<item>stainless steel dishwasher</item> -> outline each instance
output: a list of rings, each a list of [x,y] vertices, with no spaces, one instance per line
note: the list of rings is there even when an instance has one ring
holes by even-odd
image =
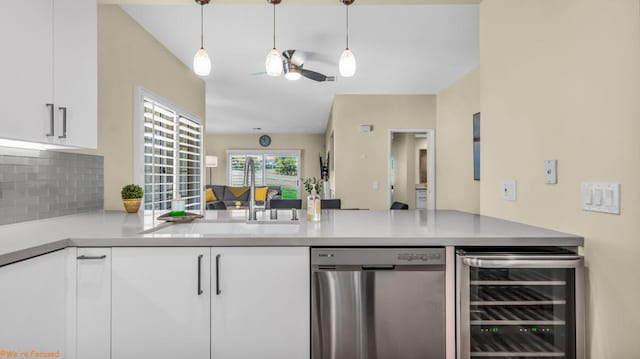
[[[312,256],[312,359],[445,359],[445,248],[372,248],[356,249],[352,248],[328,249],[313,248]]]

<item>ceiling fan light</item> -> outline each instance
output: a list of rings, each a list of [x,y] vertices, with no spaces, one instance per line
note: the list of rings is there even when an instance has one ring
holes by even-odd
[[[207,76],[210,74],[212,65],[211,66],[211,61],[207,52],[204,48],[200,48],[196,53],[193,60],[193,65],[194,71],[197,75],[202,76]]]
[[[296,71],[290,71],[286,73],[285,76],[287,80],[295,81],[300,79],[301,77],[301,73]]]
[[[345,49],[340,57],[339,64],[339,71],[342,77],[354,77],[356,70],[356,60],[354,54],[349,48]]]
[[[279,52],[274,48],[268,53],[265,64],[265,68],[268,75],[276,77],[281,75],[283,71],[283,63],[282,58]]]

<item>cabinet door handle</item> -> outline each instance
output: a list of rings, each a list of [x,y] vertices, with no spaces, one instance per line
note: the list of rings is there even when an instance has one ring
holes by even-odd
[[[60,139],[65,139],[67,136],[67,108],[65,107],[59,107],[59,110],[61,110],[63,115],[63,134],[60,136],[57,137]]]
[[[198,282],[197,287],[198,285],[197,291],[197,295],[199,295],[203,294],[203,291],[201,285],[201,271],[202,261],[203,255],[199,255],[198,258],[198,268],[197,277]]]
[[[50,103],[47,103],[46,106],[49,107],[50,124],[50,128],[49,133],[46,134],[47,137],[51,137],[54,136],[54,104]]]
[[[106,255],[96,256],[90,256],[82,255],[77,257],[78,260],[96,260],[105,259],[106,257]]]
[[[220,261],[221,255],[219,254],[217,255],[216,256],[216,295],[220,295],[221,294],[220,283],[220,275],[219,277],[220,269]]]

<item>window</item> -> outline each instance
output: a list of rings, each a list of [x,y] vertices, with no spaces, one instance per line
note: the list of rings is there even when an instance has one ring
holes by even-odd
[[[244,171],[246,160],[250,157],[254,159],[256,170],[256,185],[263,186],[280,186],[282,191],[282,199],[296,199],[300,197],[300,150],[294,150],[249,151],[239,150],[229,150],[227,153],[227,163],[228,185],[233,186],[244,186]]]
[[[136,165],[137,178],[142,177],[137,183],[143,183],[144,193],[144,211],[159,210],[170,210],[171,202],[177,190],[185,201],[186,209],[199,211],[201,207],[201,167],[202,127],[199,121],[195,117],[182,112],[167,102],[139,88],[138,95],[141,108],[139,112],[141,126],[136,126],[137,141],[143,144],[142,154],[137,152],[134,161]]]

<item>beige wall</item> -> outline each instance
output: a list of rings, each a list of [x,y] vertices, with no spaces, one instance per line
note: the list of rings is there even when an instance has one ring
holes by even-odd
[[[640,2],[636,0],[575,0],[553,1],[525,0],[484,0],[481,5],[480,38],[480,58],[482,137],[481,213],[582,235],[586,238],[584,250],[587,264],[588,348],[591,358],[638,358],[640,351],[640,309],[640,281],[636,278],[640,268],[640,140]],[[580,184],[586,181],[619,182],[622,187],[622,214],[614,215],[581,211]],[[503,178],[518,180],[517,202],[506,202],[500,199],[500,182]],[[543,163],[545,159],[558,159],[558,185],[543,184]]]
[[[438,94],[437,99],[436,163],[437,167],[436,174],[437,195],[436,200],[436,209],[454,209],[474,213],[478,213],[480,209],[480,182],[473,179],[473,131],[472,120],[473,114],[480,111],[480,75],[479,70],[475,69]]]
[[[208,134],[206,137],[205,155],[214,155],[218,157],[218,167],[212,170],[213,184],[227,184],[227,174],[226,169],[227,163],[226,150],[285,150],[292,149],[301,150],[301,178],[314,177],[320,179],[319,158],[320,153],[325,159],[325,138],[324,134],[271,134],[272,144],[266,148],[259,145],[258,140],[261,134]],[[302,188],[302,195],[305,196],[304,188]],[[209,183],[207,169],[207,179],[206,183]]]
[[[205,111],[205,83],[116,5],[99,5],[98,10],[98,149],[90,152],[104,155],[104,201],[105,209],[116,210],[123,210],[120,194],[121,187],[134,181],[133,168],[133,114],[134,88],[139,85],[170,101],[180,108],[204,119]]]
[[[351,208],[388,209],[389,203],[388,158],[390,149],[389,140],[389,129],[430,129],[436,127],[436,97],[432,95],[337,95],[334,99],[330,124],[327,131],[332,128],[334,132],[335,162],[335,171],[334,176],[336,197],[341,198],[343,208]],[[370,124],[375,127],[372,133],[360,133],[357,127],[362,124]],[[374,189],[374,183],[378,183],[378,188]]]

